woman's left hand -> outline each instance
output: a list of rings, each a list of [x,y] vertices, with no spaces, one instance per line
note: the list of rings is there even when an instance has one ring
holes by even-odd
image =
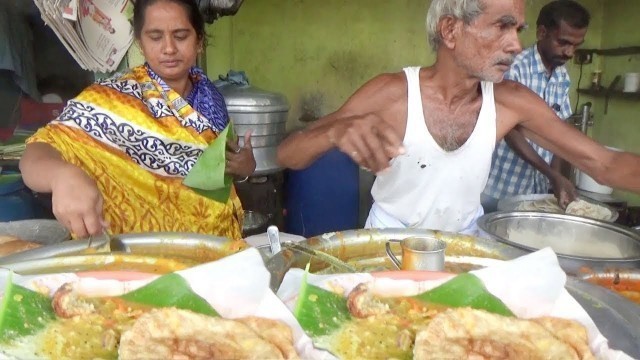
[[[247,131],[244,136],[244,147],[239,147],[237,138],[235,142],[231,140],[227,141],[226,162],[226,166],[225,173],[244,178],[252,175],[256,168],[256,164],[251,143],[251,131]]]

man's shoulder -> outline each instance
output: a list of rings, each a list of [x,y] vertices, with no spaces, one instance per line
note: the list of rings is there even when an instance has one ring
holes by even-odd
[[[395,72],[388,72],[379,74],[374,77],[369,81],[371,82],[391,83],[400,82],[404,82],[406,78],[406,76],[404,71],[399,71]]]
[[[384,93],[386,94],[399,92],[406,91],[406,77],[404,72],[396,72],[394,73],[384,73],[377,75],[371,79],[360,88],[358,92],[363,92]]]
[[[505,93],[505,95],[509,94],[513,95],[523,91],[530,90],[526,86],[517,81],[505,78],[504,80],[498,83],[494,83],[494,93],[495,91],[497,96],[501,93]]]
[[[497,104],[506,108],[515,109],[526,104],[537,101],[537,100],[542,101],[541,98],[526,86],[516,81],[506,79],[498,83],[494,83],[494,96]]]

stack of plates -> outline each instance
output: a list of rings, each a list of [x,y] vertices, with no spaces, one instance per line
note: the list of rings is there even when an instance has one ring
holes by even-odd
[[[550,194],[533,194],[529,195],[519,195],[506,198],[500,199],[497,205],[498,211],[534,211],[550,213],[564,213],[558,205],[554,195]],[[612,222],[616,221],[619,215],[617,210],[603,203],[584,197],[579,196],[577,199],[585,201],[595,206],[602,208],[602,216],[595,216],[594,219]],[[569,215],[582,216],[579,214],[574,214],[568,213]]]

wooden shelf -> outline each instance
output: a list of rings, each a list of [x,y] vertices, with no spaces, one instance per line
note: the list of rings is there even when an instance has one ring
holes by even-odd
[[[608,49],[580,49],[576,50],[576,54],[594,54],[606,56],[616,56],[633,55],[640,54],[640,46],[633,46],[629,47],[624,47]]]
[[[625,99],[632,100],[640,100],[640,92],[631,93],[625,92],[618,90],[610,90],[602,89],[598,90],[592,89],[577,89],[578,93],[588,95],[602,97],[612,97]]]
[[[608,113],[609,100],[612,98],[624,99],[633,101],[640,100],[640,92],[632,93],[626,93],[620,90],[615,90],[617,85],[621,79],[621,75],[617,75],[609,86],[598,89],[577,89],[577,93],[593,96],[604,97],[604,114]],[[623,47],[607,49],[580,49],[576,50],[576,56],[581,56],[586,58],[587,55],[617,56],[634,55],[640,55],[640,46],[630,46],[628,47]]]

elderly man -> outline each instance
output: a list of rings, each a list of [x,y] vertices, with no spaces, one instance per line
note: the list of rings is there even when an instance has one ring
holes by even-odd
[[[541,10],[536,21],[537,42],[517,56],[505,78],[519,82],[538,94],[556,113],[562,119],[566,119],[572,114],[569,93],[571,83],[565,63],[572,58],[578,46],[583,43],[590,20],[590,14],[583,6],[572,0],[554,0],[545,5]],[[547,194],[551,183],[555,196],[563,208],[577,196],[575,186],[560,172],[562,160],[547,150],[535,144],[530,144],[518,130],[512,130],[498,144],[494,153],[490,175],[481,199],[485,211],[496,211],[499,199],[510,196],[533,194]]]
[[[340,109],[287,138],[278,148],[278,160],[284,166],[297,169],[304,168],[324,153],[336,147],[362,166],[378,174],[372,189],[374,202],[367,221],[367,227],[413,227],[473,233],[477,217],[483,213],[480,196],[486,184],[495,143],[516,126],[530,139],[572,163],[602,183],[640,192],[640,156],[610,151],[558,119],[555,113],[536,94],[519,83],[502,80],[517,54],[522,50],[517,33],[524,28],[524,0],[433,0],[427,15],[427,31],[430,44],[436,52],[436,63],[429,67],[406,68],[403,72],[379,75],[360,88]]]

